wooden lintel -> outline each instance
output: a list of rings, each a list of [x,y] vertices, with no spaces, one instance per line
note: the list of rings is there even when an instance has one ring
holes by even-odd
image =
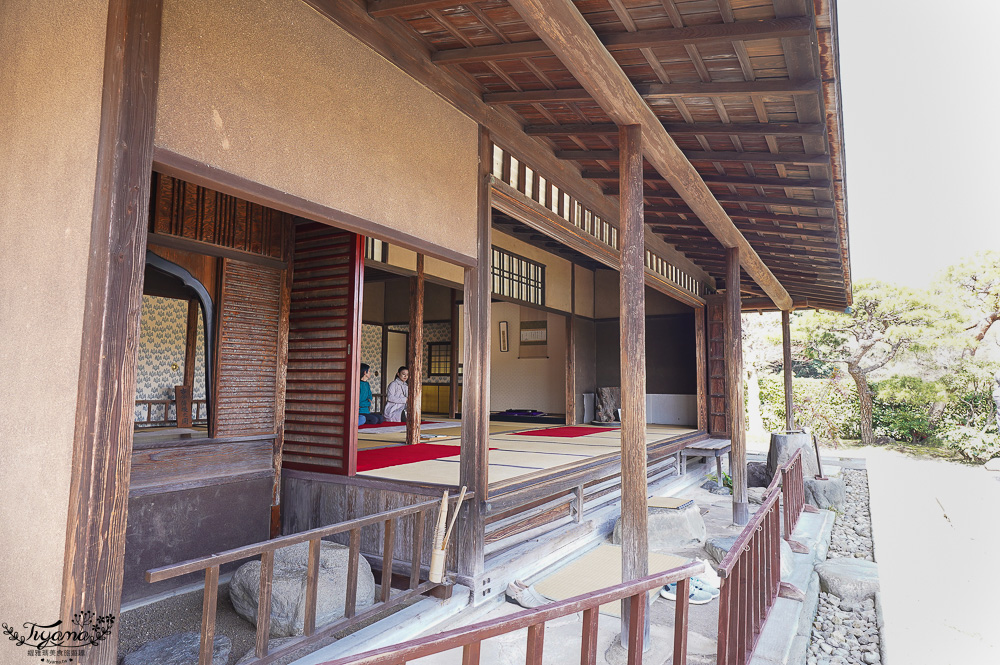
[[[806,16],[790,18],[736,22],[730,23],[607,34],[598,37],[607,50],[611,51],[659,47],[678,44],[696,46],[700,45],[810,35],[813,31],[812,19]],[[542,41],[530,41],[496,45],[445,50],[434,54],[431,59],[437,64],[461,64],[490,61],[513,60],[552,54],[551,50],[542,33]],[[519,5],[514,5],[524,19],[525,14]],[[587,28],[593,36],[593,31],[588,24]]]
[[[825,125],[818,123],[709,123],[663,123],[664,128],[672,135],[733,136],[749,135],[754,136],[788,136],[821,135],[826,131]],[[545,136],[549,137],[568,136],[609,136],[617,134],[617,126],[612,123],[574,124],[527,125],[524,129],[529,136]],[[653,171],[655,178],[660,177]],[[617,173],[613,179],[617,182]]]

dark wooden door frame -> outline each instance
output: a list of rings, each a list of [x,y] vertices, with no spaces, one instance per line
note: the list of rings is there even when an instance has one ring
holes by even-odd
[[[78,610],[118,616],[120,612],[136,383],[135,369],[144,271],[159,68],[162,8],[161,0],[109,0],[99,141],[83,323],[60,614],[65,622]],[[114,664],[117,657],[117,621],[114,635],[88,650],[89,663]]]

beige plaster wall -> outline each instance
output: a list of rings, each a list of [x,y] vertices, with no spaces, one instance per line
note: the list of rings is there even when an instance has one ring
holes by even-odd
[[[6,621],[19,627],[25,620],[46,623],[57,620],[60,602],[88,254],[91,225],[102,86],[107,0],[90,0],[56,3],[33,0],[2,0],[0,6],[0,187],[0,399],[0,573],[0,604]],[[26,650],[4,639],[0,649],[0,663],[26,658]]]
[[[391,242],[393,230],[402,231],[469,257],[475,257],[478,137],[476,124],[299,0],[248,2],[241,0],[165,0],[156,145],[239,176],[382,225],[387,232],[375,235]]]
[[[594,318],[594,283],[595,275],[594,271],[578,266],[574,266],[576,274],[575,282],[576,294],[575,313],[589,318]]]
[[[566,330],[565,317],[555,313],[538,312],[531,320],[547,319],[548,358],[519,358],[520,323],[522,319],[522,306],[505,302],[493,302],[491,313],[491,384],[490,411],[502,411],[510,408],[535,409],[551,413],[565,413],[566,357]],[[499,322],[507,320],[509,328],[508,352],[500,352]]]
[[[574,265],[569,261],[511,236],[494,231],[492,235],[492,244],[529,259],[545,265],[545,306],[562,311],[569,312],[571,304],[571,271]]]

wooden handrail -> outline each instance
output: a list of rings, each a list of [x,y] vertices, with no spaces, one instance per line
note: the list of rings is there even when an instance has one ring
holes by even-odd
[[[686,660],[686,640],[689,578],[704,571],[704,563],[695,561],[679,567],[540,607],[521,611],[506,617],[481,622],[442,633],[322,663],[321,665],[395,665],[460,647],[464,649],[463,664],[474,665],[479,662],[480,646],[483,640],[528,628],[528,662],[540,662],[542,639],[545,622],[583,611],[584,627],[581,654],[583,664],[597,663],[597,636],[596,629],[598,608],[604,604],[629,599],[633,623],[641,628],[629,642],[629,662],[637,662],[633,657],[642,652],[642,629],[646,593],[669,583],[678,582],[676,610],[675,632],[683,632],[683,637],[675,636],[674,665],[683,665]]]
[[[785,538],[790,539],[800,516],[804,508],[804,481],[802,459],[802,451],[800,447],[781,468],[782,486],[782,499],[784,514]]]
[[[777,492],[772,492],[741,533],[717,570],[721,578],[717,647],[717,665],[745,665],[751,659],[764,624],[777,598],[781,586],[780,573],[780,516]]]
[[[261,562],[254,665],[264,665],[368,619],[378,613],[408,601],[414,597],[451,583],[420,582],[420,576],[423,547],[422,533],[426,522],[425,513],[435,510],[442,502],[434,499],[352,520],[233,549],[146,571],[146,581],[155,582],[204,570],[205,576],[199,657],[199,665],[210,665],[212,661],[220,566],[259,555]],[[269,651],[271,594],[275,551],[304,542],[309,542],[306,575],[306,595],[302,637],[291,640],[276,651]],[[320,554],[322,538],[342,533],[349,533],[347,581],[344,618],[328,624],[321,629],[316,627]],[[381,592],[372,606],[358,614],[357,578],[359,566],[362,528],[380,524],[383,529],[383,568],[381,574]],[[401,593],[391,594],[393,553],[397,519],[413,517],[414,543],[408,588]],[[458,497],[452,497],[448,504],[453,505]]]

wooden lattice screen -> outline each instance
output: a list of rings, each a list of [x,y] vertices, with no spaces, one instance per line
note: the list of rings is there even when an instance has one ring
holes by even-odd
[[[274,434],[276,423],[276,394],[278,374],[278,350],[282,270],[223,258],[220,302],[219,341],[217,357],[217,384],[215,416],[216,436],[232,436],[256,434]]]
[[[362,236],[303,220],[296,225],[290,319],[283,462],[285,468],[353,475],[356,467],[360,322],[363,257]]]

